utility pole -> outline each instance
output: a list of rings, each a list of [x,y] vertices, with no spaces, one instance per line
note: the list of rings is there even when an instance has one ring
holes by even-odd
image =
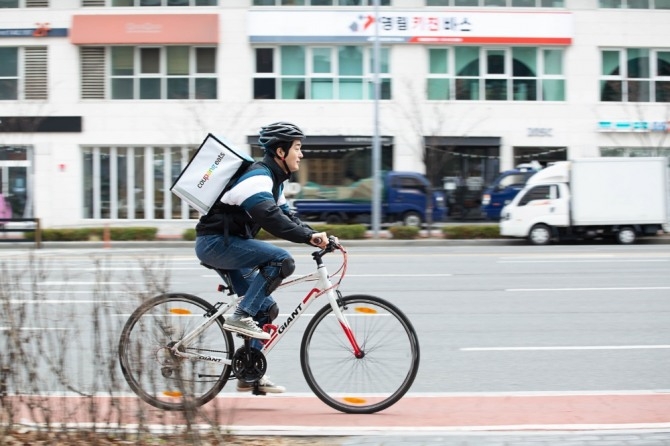
[[[374,92],[373,135],[372,160],[372,176],[373,180],[372,201],[372,213],[371,217],[373,238],[379,238],[381,215],[381,146],[379,130],[379,105],[381,88],[380,87],[380,52],[379,29],[379,0],[374,0],[374,17],[375,15],[374,28],[373,57],[373,87]]]

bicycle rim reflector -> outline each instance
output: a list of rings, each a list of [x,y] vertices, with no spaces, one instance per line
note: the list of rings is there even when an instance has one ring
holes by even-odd
[[[172,314],[179,315],[190,315],[191,313],[191,311],[187,309],[181,308],[173,308],[168,311]]]
[[[166,397],[178,398],[182,397],[182,393],[178,391],[165,391],[164,390],[163,395],[168,396]]]
[[[342,400],[350,404],[361,405],[367,403],[367,400],[363,398],[357,397],[343,397]]]
[[[355,307],[354,310],[355,311],[359,313],[370,314],[376,314],[377,312],[374,308],[368,307]]]

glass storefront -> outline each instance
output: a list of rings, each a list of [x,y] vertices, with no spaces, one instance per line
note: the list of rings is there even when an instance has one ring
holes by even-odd
[[[32,148],[25,146],[0,146],[0,193],[5,204],[11,211],[12,218],[33,218],[33,209],[32,200],[33,196],[32,185]]]

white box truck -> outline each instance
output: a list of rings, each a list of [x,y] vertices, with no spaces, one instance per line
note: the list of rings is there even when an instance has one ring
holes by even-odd
[[[669,159],[662,157],[613,158],[587,158],[555,163],[533,175],[524,188],[501,212],[500,231],[502,236],[527,238],[530,243],[540,245],[562,240],[611,237],[623,244],[633,244],[638,237],[655,235],[670,230],[670,182]]]

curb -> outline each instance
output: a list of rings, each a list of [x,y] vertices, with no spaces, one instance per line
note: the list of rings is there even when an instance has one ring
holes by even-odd
[[[397,240],[385,238],[376,239],[371,238],[360,240],[343,240],[345,246],[350,247],[364,246],[371,247],[410,247],[449,246],[461,247],[476,246],[533,246],[523,239],[455,239],[425,238],[409,240]],[[170,240],[158,240],[156,241],[118,241],[104,242],[100,241],[42,242],[42,249],[112,249],[116,248],[125,249],[190,248],[194,247],[194,241]],[[635,245],[670,244],[670,235],[659,236],[639,239]],[[32,242],[8,242],[0,243],[0,249],[27,248],[37,250]],[[551,246],[566,246],[578,244],[593,244],[615,245],[617,243],[597,241],[589,241],[587,242],[569,242]],[[297,244],[282,240],[266,240],[279,246],[297,246]]]

